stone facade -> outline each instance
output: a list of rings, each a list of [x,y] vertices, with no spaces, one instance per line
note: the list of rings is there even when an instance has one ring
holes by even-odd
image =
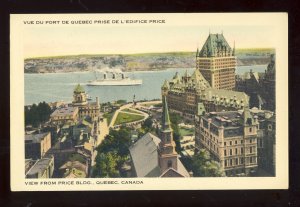
[[[195,133],[196,149],[205,149],[209,151],[212,158],[220,163],[224,170],[227,176],[249,175],[256,172],[257,168],[257,142],[259,122],[257,116],[252,116],[249,109],[245,108],[243,112],[234,111],[220,112],[212,112],[208,114],[200,116],[197,116],[195,126]]]
[[[209,83],[205,79],[197,68],[191,76],[187,72],[181,77],[176,73],[172,80],[168,81],[165,81],[161,89],[162,96],[166,96],[170,109],[173,112],[179,113],[182,116],[190,120],[194,120],[194,116],[198,113],[199,104],[203,105],[205,111],[209,112],[213,111],[232,110],[238,110],[248,106],[249,102],[249,97],[243,92],[232,91],[221,89],[217,89],[211,88]]]
[[[275,90],[275,85],[276,87],[275,80],[276,82],[275,76],[276,72],[275,61],[275,55],[271,55],[270,59],[270,63],[268,64],[267,69],[264,74],[259,75],[258,73],[252,72],[252,70],[244,76],[238,76],[236,80],[236,90],[238,91],[245,92],[250,98],[250,107],[255,107],[268,110],[275,111],[276,106],[275,101],[276,101]]]
[[[96,97],[96,102],[88,102],[87,99],[87,95],[83,87],[79,84],[75,87],[73,94],[73,100],[72,105],[79,108],[79,118],[84,118],[85,116],[89,116],[93,119],[98,119],[100,116],[100,105],[98,97]]]

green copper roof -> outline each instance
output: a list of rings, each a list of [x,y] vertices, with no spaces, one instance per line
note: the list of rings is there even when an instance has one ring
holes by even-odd
[[[197,55],[197,56],[202,57],[217,57],[230,56],[234,55],[233,52],[232,48],[229,45],[223,35],[224,34],[209,34],[209,35],[206,41],[201,50]]]
[[[167,80],[165,80],[163,85],[162,88],[164,89],[168,89],[169,88],[169,84]]]
[[[191,80],[195,82],[201,89],[210,88],[210,85],[207,80],[206,80],[198,69],[196,69],[192,75],[191,78]]]
[[[85,93],[85,91],[83,87],[79,84],[75,87],[74,92],[79,93]]]
[[[163,105],[162,120],[162,129],[165,130],[171,129],[171,124],[169,116],[168,106],[167,103],[166,96],[164,96],[163,99]]]

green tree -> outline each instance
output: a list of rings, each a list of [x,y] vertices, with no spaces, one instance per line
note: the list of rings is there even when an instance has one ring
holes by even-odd
[[[97,149],[98,153],[96,159],[96,164],[93,170],[92,177],[120,177],[118,169],[129,159],[129,152],[128,148],[131,143],[131,139],[130,130],[125,127],[121,127],[120,130],[110,130],[109,134],[105,138],[101,144]]]
[[[154,128],[152,126],[153,122],[151,117],[149,117],[143,122],[142,127],[145,132],[149,132],[154,130]]]
[[[52,112],[52,111],[49,105],[45,102],[40,102],[38,105],[34,104],[30,107],[26,107],[25,105],[25,125],[29,125],[30,124],[34,126],[32,127],[38,127],[38,125],[47,121],[48,121]]]
[[[176,148],[175,149],[177,153],[180,153],[181,152],[180,135],[178,124],[182,121],[181,117],[178,114],[174,113],[170,113],[170,116],[171,126],[173,130],[173,137],[176,144]]]
[[[209,152],[208,152],[205,150],[200,150],[197,155],[196,153],[192,159],[192,170],[195,177],[220,177],[225,176],[224,172],[219,163],[210,159],[210,157]]]
[[[116,153],[112,152],[107,152],[109,153],[102,153],[96,156],[96,164],[93,170],[93,177],[120,177],[119,172],[117,168],[117,162],[119,158],[119,157]]]

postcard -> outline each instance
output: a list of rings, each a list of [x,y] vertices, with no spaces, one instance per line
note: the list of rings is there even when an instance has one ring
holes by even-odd
[[[162,13],[146,14],[135,13],[127,14],[10,14],[10,47],[11,159],[11,191],[53,191],[160,190],[272,189],[288,189],[288,13]]]

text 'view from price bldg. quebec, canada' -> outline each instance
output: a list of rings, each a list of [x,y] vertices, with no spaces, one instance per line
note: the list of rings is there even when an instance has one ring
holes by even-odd
[[[94,28],[60,27],[42,27],[25,30],[24,37],[24,54],[25,132],[24,136],[25,156],[25,178],[98,178],[173,177],[276,177],[276,91],[275,87],[276,67],[276,49],[272,43],[272,31],[269,27],[219,26],[194,26],[146,27],[134,26],[129,30],[125,27],[104,28],[100,26]]]

